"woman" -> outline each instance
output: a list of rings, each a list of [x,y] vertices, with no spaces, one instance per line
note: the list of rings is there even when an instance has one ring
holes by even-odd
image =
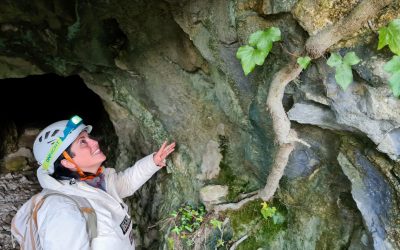
[[[80,117],[75,116],[68,121],[60,121],[50,125],[40,132],[33,145],[34,156],[40,165],[37,174],[40,184],[45,190],[63,194],[49,196],[45,199],[37,213],[37,226],[38,238],[42,249],[134,249],[135,245],[132,236],[132,224],[127,206],[122,199],[131,195],[138,189],[156,172],[162,167],[166,165],[165,158],[174,151],[175,143],[168,144],[164,142],[158,152],[149,155],[140,160],[133,166],[120,173],[111,168],[105,168],[101,165],[106,159],[97,141],[90,137],[92,127],[84,125]],[[88,201],[90,205],[94,210],[97,218],[97,231],[93,239],[89,234],[86,220],[76,202],[69,197],[79,197]]]

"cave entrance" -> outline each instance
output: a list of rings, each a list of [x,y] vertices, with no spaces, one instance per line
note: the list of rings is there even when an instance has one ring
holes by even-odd
[[[4,169],[4,157],[18,150],[22,147],[32,150],[33,141],[39,131],[51,123],[61,120],[66,120],[75,115],[82,117],[85,124],[89,124],[93,126],[93,130],[91,134],[98,139],[101,147],[107,156],[107,165],[113,166],[116,153],[111,150],[116,148],[117,140],[113,126],[99,96],[89,89],[78,75],[74,75],[66,77],[62,77],[55,74],[46,74],[42,75],[28,76],[24,78],[12,78],[0,80],[0,106],[2,117],[0,127],[0,159],[3,159],[2,169],[2,173],[14,170]]]

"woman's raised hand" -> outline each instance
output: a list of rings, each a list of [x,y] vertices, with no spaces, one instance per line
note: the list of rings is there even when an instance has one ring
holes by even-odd
[[[156,165],[160,167],[162,167],[166,166],[166,157],[174,151],[176,143],[174,142],[168,145],[166,140],[162,145],[160,149],[153,155],[153,160]]]

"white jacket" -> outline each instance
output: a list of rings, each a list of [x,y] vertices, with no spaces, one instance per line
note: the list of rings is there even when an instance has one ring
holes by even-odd
[[[95,250],[106,249],[113,249],[117,250],[130,249],[136,249],[131,232],[132,224],[128,210],[128,206],[121,199],[130,196],[146,182],[146,181],[161,168],[155,165],[151,154],[138,161],[134,166],[118,173],[113,168],[105,168],[104,172],[107,192],[91,186],[84,182],[69,183],[71,181],[61,181],[57,180],[40,170],[38,170],[38,178],[41,186],[48,189],[55,190],[62,193],[85,197],[89,201],[96,213],[97,217],[97,237],[93,239],[90,248],[89,239],[86,230],[86,221],[82,216],[77,206],[69,199],[61,196],[52,196],[47,198],[40,209],[37,217],[40,242],[44,250],[80,250],[91,249]]]

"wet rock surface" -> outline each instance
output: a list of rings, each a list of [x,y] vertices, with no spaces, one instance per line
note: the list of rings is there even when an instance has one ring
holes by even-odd
[[[352,184],[351,193],[362,215],[366,225],[373,239],[373,244],[375,249],[396,249],[400,248],[399,239],[400,228],[399,219],[392,216],[400,214],[398,200],[394,187],[386,180],[385,176],[380,170],[378,165],[374,165],[374,157],[379,159],[380,155],[365,155],[356,145],[354,141],[345,141],[342,145],[342,149],[338,156],[338,161],[349,180]]]

